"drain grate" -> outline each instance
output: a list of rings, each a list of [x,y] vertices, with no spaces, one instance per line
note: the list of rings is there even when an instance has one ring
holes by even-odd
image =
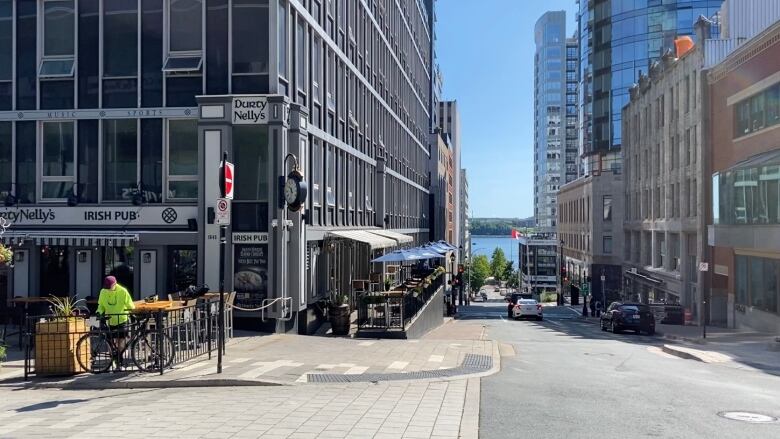
[[[454,368],[422,371],[403,373],[374,373],[355,375],[331,374],[323,374],[313,373],[307,374],[307,382],[320,383],[341,383],[386,381],[442,378],[475,373],[488,370],[493,367],[492,357],[487,355],[473,354],[466,354],[463,361],[460,366]]]
[[[724,418],[737,421],[752,423],[773,423],[779,420],[775,417],[758,413],[739,411],[725,411],[723,412],[719,412],[718,415]]]

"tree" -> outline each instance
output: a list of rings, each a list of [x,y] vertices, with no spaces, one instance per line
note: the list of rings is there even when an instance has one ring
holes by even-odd
[[[498,282],[505,279],[505,271],[507,264],[505,254],[501,248],[497,247],[492,254],[492,258],[490,264],[490,272],[495,278]]]
[[[512,288],[515,289],[519,288],[519,271],[517,270],[513,270],[515,271],[512,271],[510,276],[507,280],[506,285],[508,288]]]
[[[484,255],[478,255],[473,257],[469,275],[470,279],[470,286],[473,291],[479,290],[484,284],[486,278],[490,276],[490,264],[487,257]]]
[[[513,276],[517,275],[516,274],[513,268],[513,261],[508,261],[506,264],[503,274],[503,279],[507,281],[511,280]]]

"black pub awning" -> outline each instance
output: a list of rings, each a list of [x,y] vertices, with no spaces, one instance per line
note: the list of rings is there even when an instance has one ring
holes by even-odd
[[[10,245],[20,245],[31,242],[36,245],[63,246],[95,246],[100,247],[107,246],[111,247],[113,246],[120,247],[132,245],[139,240],[139,235],[130,233],[119,232],[107,232],[45,231],[29,231],[7,230],[0,236],[0,240],[3,244]]]

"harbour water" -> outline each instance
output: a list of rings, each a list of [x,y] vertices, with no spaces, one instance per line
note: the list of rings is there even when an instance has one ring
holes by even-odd
[[[507,259],[513,262],[513,267],[517,270],[517,263],[519,248],[519,241],[508,236],[495,236],[471,235],[471,242],[472,256],[481,255],[485,255],[490,259],[493,253],[496,248],[501,248],[504,252]]]

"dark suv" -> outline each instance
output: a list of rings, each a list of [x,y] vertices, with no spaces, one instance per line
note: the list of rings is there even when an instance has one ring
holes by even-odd
[[[605,331],[608,329],[617,334],[623,330],[632,330],[638,333],[645,332],[650,335],[655,334],[655,319],[653,313],[648,305],[637,303],[631,303],[613,302],[606,311],[602,314],[600,322],[601,329]]]

